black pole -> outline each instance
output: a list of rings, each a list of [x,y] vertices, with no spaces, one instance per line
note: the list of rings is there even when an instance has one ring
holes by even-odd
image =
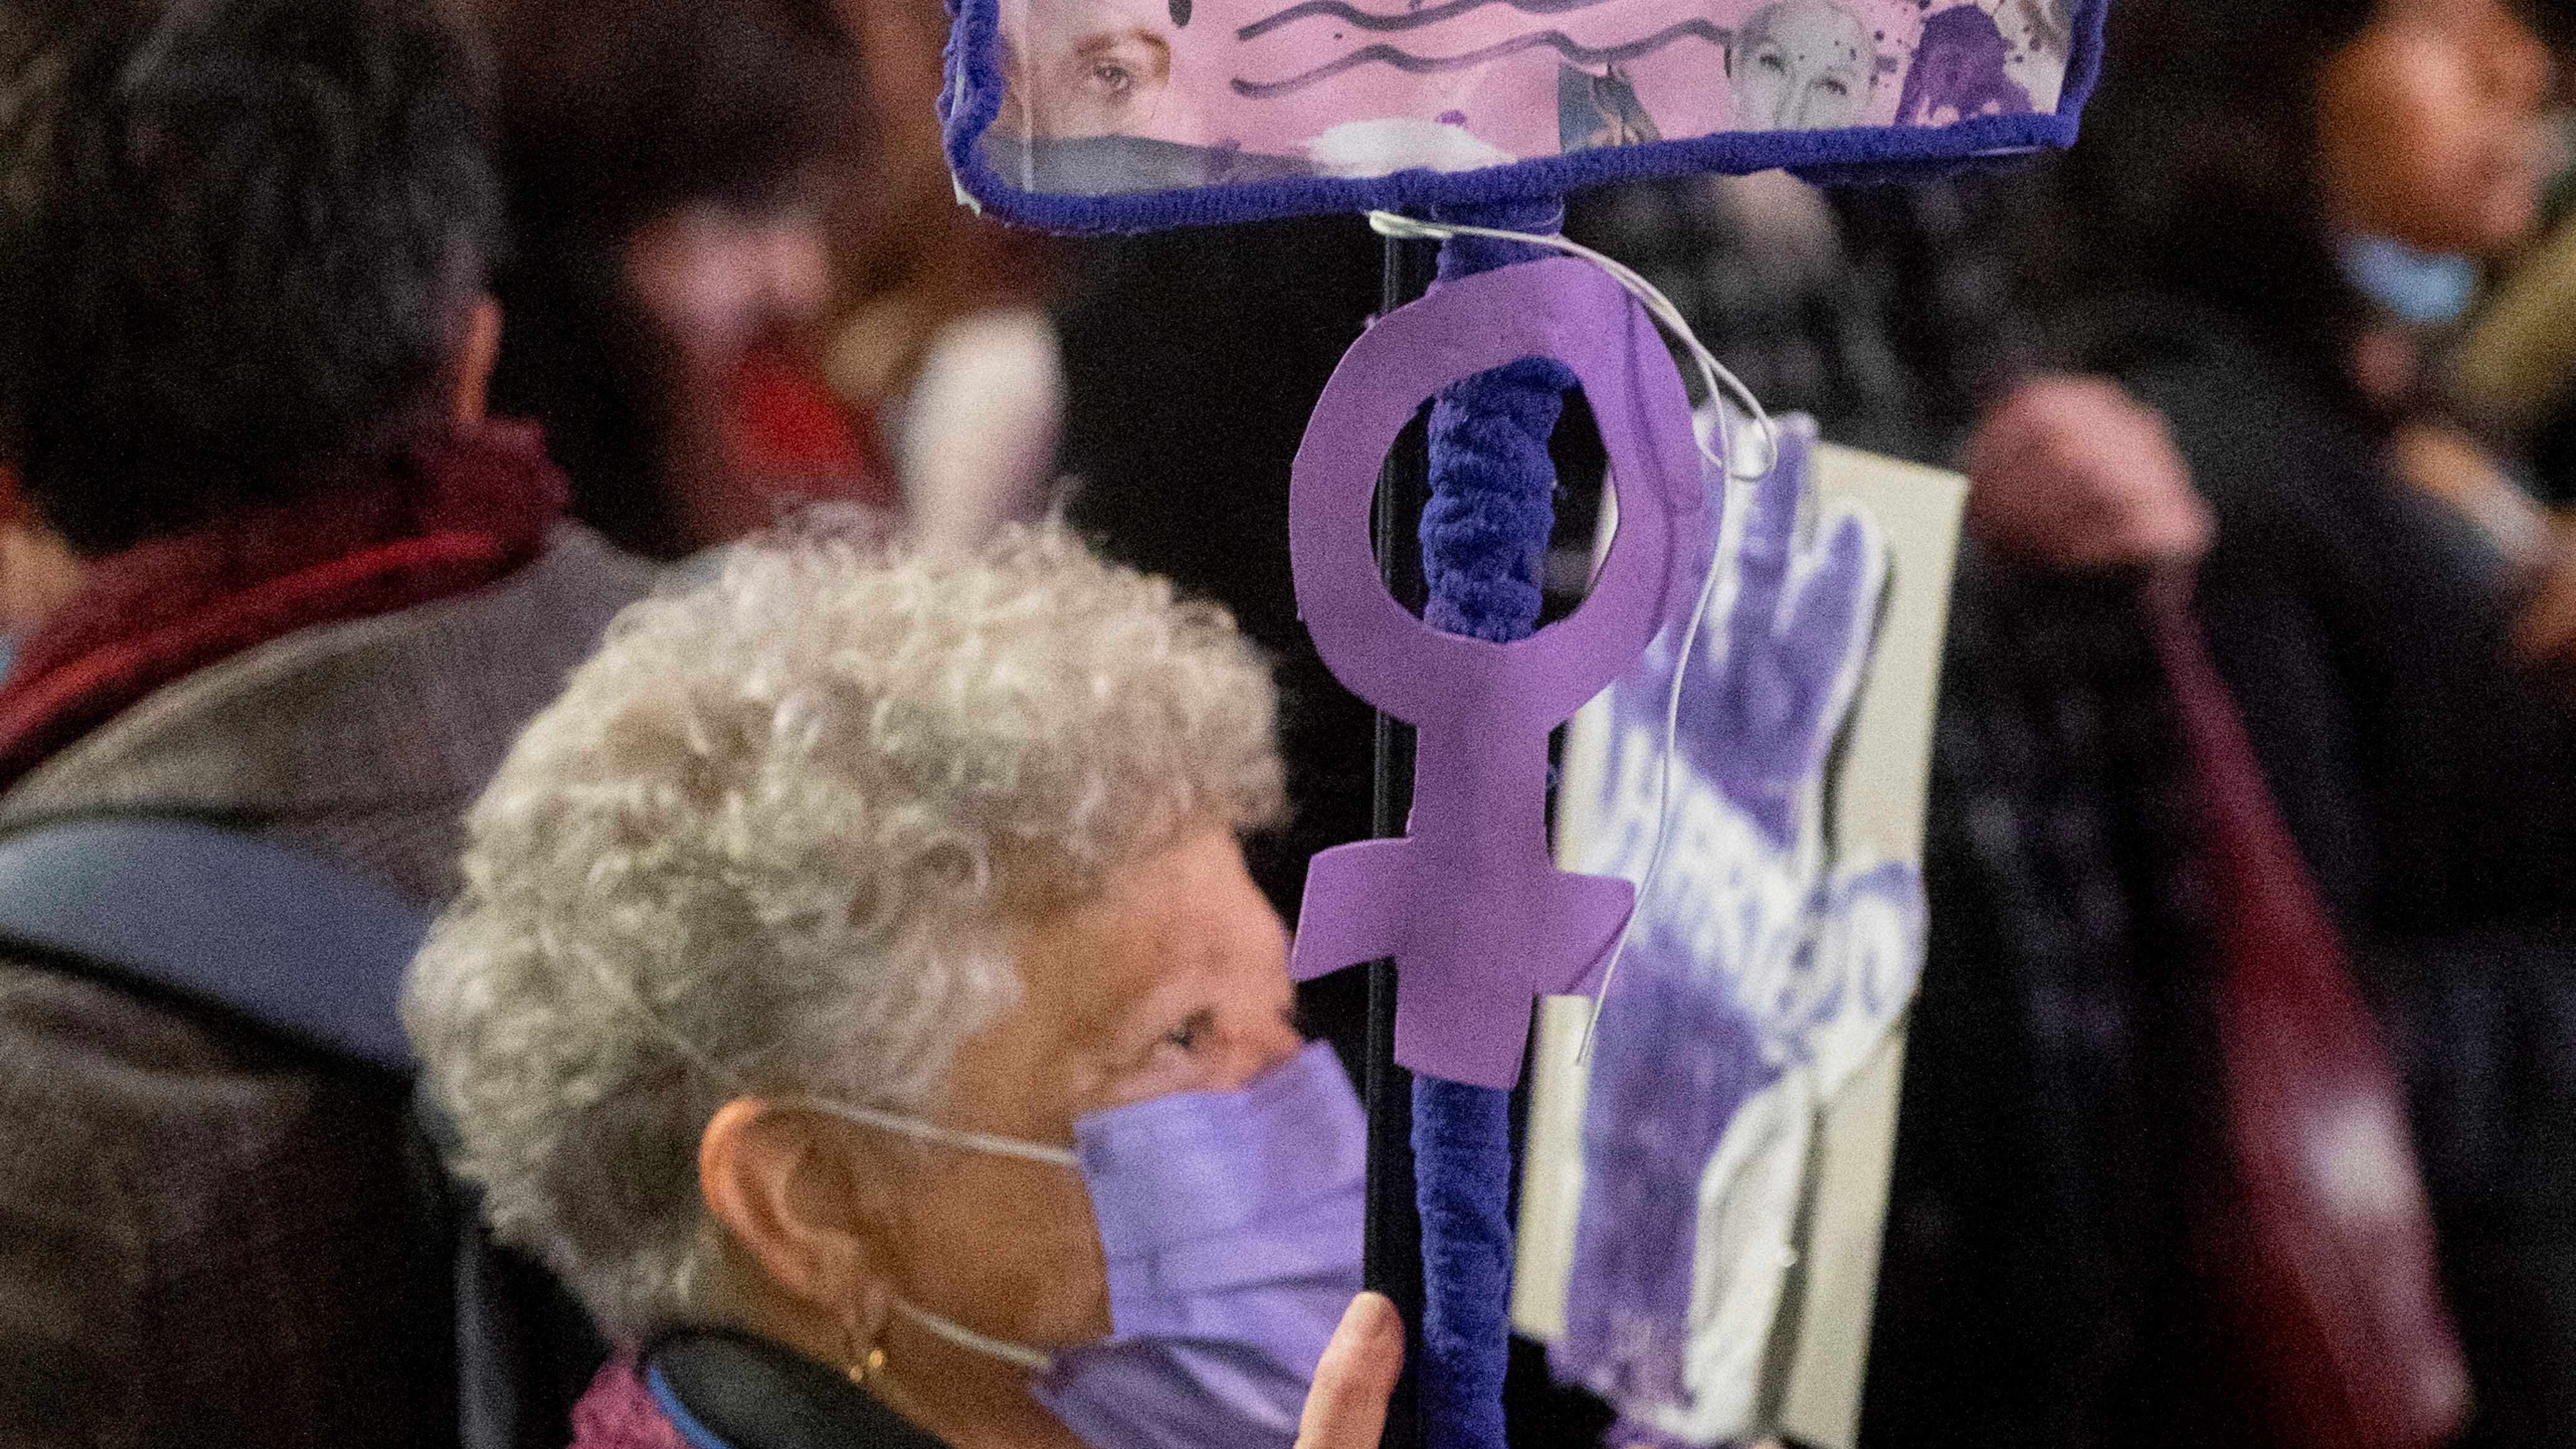
[[[1418,1449],[1420,1439],[1412,1367],[1419,1359],[1423,1283],[1411,1137],[1411,1077],[1393,1058],[1397,973],[1391,960],[1368,965],[1368,1025],[1365,1082],[1369,1137],[1364,1274],[1366,1285],[1394,1300],[1407,1324],[1407,1370],[1390,1411],[1384,1442],[1388,1449]],[[1428,494],[1428,448],[1420,418],[1401,435],[1384,466],[1373,513],[1373,538],[1382,576],[1395,599],[1418,614],[1426,592],[1414,533]],[[1415,739],[1411,727],[1381,712],[1376,719],[1373,789],[1373,832],[1381,838],[1405,835],[1412,794]],[[1433,275],[1437,253],[1430,244],[1386,239],[1380,312],[1390,312],[1422,295]]]

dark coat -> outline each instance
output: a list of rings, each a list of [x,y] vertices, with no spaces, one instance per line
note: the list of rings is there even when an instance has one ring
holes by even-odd
[[[2209,967],[2172,715],[2128,580],[2044,580],[1975,559],[1962,573],[1945,669],[1926,866],[1933,929],[1912,1031],[1862,1443],[1873,1446],[2255,1445],[2208,1310],[2195,1227],[2225,1166]],[[2567,925],[2576,867],[2576,729],[2559,703],[2511,662],[2505,642],[2516,599],[2504,564],[2467,523],[2393,476],[2382,433],[2325,378],[2211,311],[2164,299],[2126,307],[2093,329],[2091,358],[2164,412],[2219,525],[2198,589],[2206,636],[2288,828],[2332,906],[2406,1092],[2447,1291],[2467,1352],[2477,1406],[2469,1445],[2576,1444],[2576,932]]]
[[[2199,583],[2204,630],[2286,822],[2345,930],[2356,979],[2373,1002],[2407,1091],[2449,1293],[2469,1359],[2478,1407],[2469,1445],[2576,1444],[2576,711],[2512,657],[2507,639],[2522,593],[2501,557],[2467,519],[2395,476],[2383,435],[2326,380],[2222,317],[2166,303],[2132,310],[2104,339],[2103,363],[2165,414],[2219,525]]]
[[[430,1162],[409,1122],[407,1085],[125,987],[30,961],[0,961],[0,1438],[13,1446],[428,1446],[455,1442],[449,1246],[441,1227],[415,1221]],[[114,811],[190,813],[293,844],[420,900],[451,893],[464,813],[524,721],[553,697],[614,612],[649,587],[649,573],[580,529],[564,528],[538,562],[478,593],[286,636],[167,685],[57,754],[0,798],[0,830],[67,815]]]
[[[2406,939],[2564,917],[2576,871],[2576,714],[2510,655],[2508,636],[2521,596],[2506,562],[2466,516],[2396,477],[2384,433],[2310,369],[2214,312],[2167,301],[2129,307],[2100,338],[2098,362],[2164,413],[2219,524],[2197,595],[2212,654],[2241,710],[2270,787],[2322,890],[2356,938]]]

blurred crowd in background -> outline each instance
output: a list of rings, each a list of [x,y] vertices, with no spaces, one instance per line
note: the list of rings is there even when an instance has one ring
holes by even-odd
[[[1829,439],[1970,472],[1975,485],[1941,701],[1929,851],[1932,939],[1912,1036],[1862,1436],[1869,1446],[2244,1444],[2249,1390],[2207,1345],[2202,1185],[2221,1135],[2206,923],[2187,828],[2179,728],[2154,663],[2142,580],[2191,572],[2205,639],[2303,859],[2334,915],[2403,1081],[2477,1409],[2470,1444],[2576,1445],[2576,522],[2576,364],[2575,11],[2557,0],[2113,0],[2106,73],[2074,151],[1931,184],[1818,190],[1781,173],[1612,187],[1573,198],[1566,232],[1645,271],[1772,410],[1813,413]],[[956,202],[934,114],[948,20],[937,0],[476,0],[492,61],[491,122],[507,197],[491,412],[536,420],[570,481],[572,513],[631,554],[676,561],[819,503],[957,544],[1058,509],[1109,553],[1225,604],[1279,665],[1293,822],[1254,843],[1254,873],[1289,920],[1310,853],[1370,833],[1372,716],[1327,677],[1295,619],[1285,546],[1289,461],[1322,380],[1381,300],[1382,244],[1354,217],[1080,241],[1010,231]],[[64,545],[13,501],[0,541],[0,629],[22,636],[63,598]],[[1514,1404],[1535,1435],[1607,1420],[1533,1381]],[[1311,988],[1312,1024],[1347,1044],[1357,1025],[1353,983]],[[2067,25],[2067,0],[2002,0],[2033,25]]]

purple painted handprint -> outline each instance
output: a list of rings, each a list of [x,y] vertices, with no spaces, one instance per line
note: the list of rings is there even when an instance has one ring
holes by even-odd
[[[1795,840],[1800,790],[1821,788],[1822,768],[1857,688],[1885,568],[1884,550],[1863,518],[1846,512],[1831,520],[1821,549],[1802,555],[1795,550],[1815,431],[1812,420],[1794,415],[1778,423],[1779,462],[1753,486],[1736,551],[1734,587],[1717,601],[1723,627],[1701,633],[1702,655],[1683,680],[1682,717],[1694,725],[1681,736],[1683,759],[1755,822],[1774,846],[1785,849]],[[1667,660],[1680,638],[1689,601],[1653,647]],[[1712,566],[1721,540],[1713,535],[1703,547],[1701,569]]]
[[[1585,1381],[1615,1403],[1678,1402],[1686,1398],[1683,1370],[1688,1338],[1698,1181],[1731,1118],[1770,1077],[1750,1024],[1713,993],[1659,971],[1641,971],[1620,981],[1621,1010],[1605,1013],[1594,1046],[1597,1061],[1623,1063],[1621,1070],[1595,1072],[1587,1107],[1585,1188],[1575,1294],[1570,1303],[1569,1336],[1557,1354],[1559,1366],[1579,1368]]]
[[[1702,558],[1725,569],[1684,678],[1667,809],[1663,716],[1689,617],[1684,603],[1636,670],[1613,688],[1608,794],[1582,868],[1642,878],[1661,834],[1665,849],[1598,1024],[1585,1132],[1585,1188],[1562,1366],[1617,1403],[1645,1436],[1705,1443],[1755,1430],[1764,1347],[1778,1305],[1815,1113],[1874,1047],[1910,995],[1920,961],[1919,874],[1901,861],[1832,868],[1822,806],[1825,773],[1868,661],[1888,559],[1875,525],[1845,508],[1802,530],[1814,440],[1813,423],[1793,418],[1781,423],[1779,463],[1729,515],[1740,521],[1702,543]]]

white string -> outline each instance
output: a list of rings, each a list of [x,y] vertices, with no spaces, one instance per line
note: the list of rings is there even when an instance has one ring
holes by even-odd
[[[896,1296],[891,1305],[896,1311],[931,1333],[960,1347],[992,1357],[1034,1374],[1049,1374],[1055,1366],[1054,1356],[1043,1351],[984,1335],[955,1322],[917,1307]]]
[[[1657,885],[1666,855],[1678,743],[1678,723],[1684,686],[1696,649],[1696,641],[1714,599],[1722,573],[1721,558],[1714,557],[1681,639],[1666,704],[1653,842],[1645,870],[1636,887],[1632,907],[1614,941],[1594,995],[1577,1056],[1578,1065],[1588,1065],[1597,1033],[1597,1025],[1619,965]],[[1720,403],[1718,431],[1724,439],[1728,437]]]
[[[1677,306],[1658,287],[1623,262],[1557,234],[1546,235],[1452,223],[1424,221],[1393,212],[1375,209],[1366,215],[1372,231],[1390,239],[1446,241],[1462,235],[1509,241],[1555,250],[1591,262],[1624,290],[1689,352],[1719,418],[1717,452],[1694,430],[1694,440],[1700,452],[1728,478],[1748,482],[1767,475],[1777,464],[1779,453],[1777,426],[1757,398],[1699,339]],[[1766,447],[1764,465],[1747,474],[1735,470],[1722,406],[1717,399],[1731,396],[1762,429]]]
[[[769,1098],[771,1105],[823,1112],[859,1124],[928,1142],[1078,1170],[1081,1161],[1074,1150],[971,1130],[947,1127],[911,1116],[809,1095]],[[589,962],[595,979],[612,993],[632,1016],[653,1028],[693,1068],[728,1091],[740,1096],[760,1096],[740,1079],[705,1056],[686,1035],[647,1002],[638,987],[594,959]]]
[[[818,1097],[799,1097],[782,1100],[779,1104],[826,1113],[859,1124],[933,1143],[1056,1166],[1078,1168],[1081,1162],[1074,1150],[976,1131],[946,1127],[911,1116],[845,1104]]]

